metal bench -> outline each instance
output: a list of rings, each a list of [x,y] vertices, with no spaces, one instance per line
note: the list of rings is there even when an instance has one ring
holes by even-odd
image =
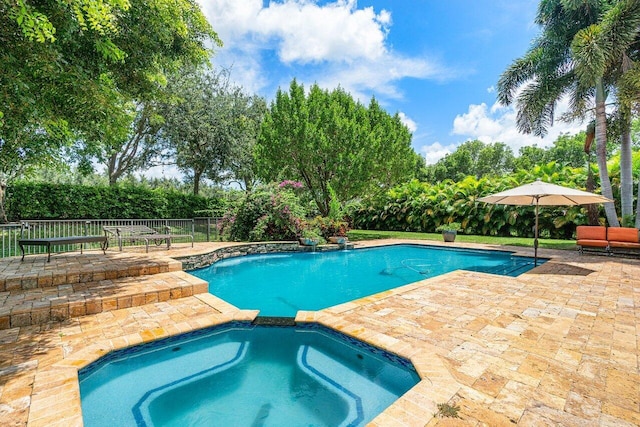
[[[50,262],[51,250],[51,246],[60,245],[80,244],[81,254],[83,253],[83,248],[85,243],[101,243],[101,248],[105,254],[108,247],[108,240],[106,236],[69,236],[65,237],[39,238],[33,238],[19,239],[18,242],[22,255],[21,261],[24,260],[25,253],[24,246],[46,246],[48,255],[47,262]]]
[[[134,242],[144,242],[147,254],[149,250],[149,243],[153,242],[158,246],[165,242],[169,251],[171,245],[172,238],[191,238],[192,248],[194,243],[193,234],[170,234],[171,228],[165,225],[166,234],[161,234],[156,230],[144,225],[122,225],[118,226],[103,226],[106,237],[112,236],[116,238],[120,251],[123,251],[123,244],[125,241]]]

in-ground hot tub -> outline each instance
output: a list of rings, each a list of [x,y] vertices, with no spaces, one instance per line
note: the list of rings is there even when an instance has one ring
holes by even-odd
[[[169,425],[271,426],[294,425],[332,426],[361,426],[370,421],[420,380],[414,368],[408,360],[316,324],[305,324],[291,327],[273,326],[255,326],[241,321],[223,325],[115,351],[80,370],[79,375],[84,426],[146,426]]]

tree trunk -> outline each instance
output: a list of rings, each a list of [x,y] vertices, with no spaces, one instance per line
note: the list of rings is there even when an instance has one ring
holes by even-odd
[[[597,205],[593,204],[589,204],[587,207],[587,213],[588,221],[589,225],[594,226],[600,225],[599,220],[599,210]],[[592,171],[591,166],[591,152],[588,155],[587,169],[588,173],[586,185],[586,190],[589,192],[593,192],[595,188],[595,182]]]
[[[599,168],[599,174],[600,178],[602,195],[613,200],[612,188],[607,168],[606,147],[606,121],[605,96],[603,83],[601,78],[598,78],[596,82],[596,129],[595,134],[597,161]],[[607,220],[609,226],[616,227],[620,226],[617,215],[616,209],[614,203],[604,203],[605,212]]]
[[[638,188],[638,207],[636,213],[635,227],[638,228],[640,228],[640,183],[639,181]]]
[[[625,120],[621,138],[620,166],[621,196],[621,212],[624,225],[630,226],[633,219],[633,185],[632,162],[632,147],[630,131],[631,123],[627,120]]]
[[[200,171],[194,171],[193,194],[195,195],[199,195],[199,189],[202,172]]]
[[[119,177],[116,172],[117,154],[113,153],[109,158],[107,165],[107,171],[109,183],[110,186],[115,186]]]
[[[7,223],[8,221],[6,215],[5,206],[6,184],[5,182],[0,182],[0,223]]]

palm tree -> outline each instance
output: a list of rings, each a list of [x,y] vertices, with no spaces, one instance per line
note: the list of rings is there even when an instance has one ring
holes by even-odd
[[[611,198],[611,194],[605,194],[603,170],[606,172],[606,145],[607,129],[605,105],[606,98],[605,81],[607,77],[615,84],[630,67],[629,51],[637,38],[640,24],[640,0],[621,0],[605,12],[599,22],[578,31],[571,44],[571,48],[580,85],[586,88],[593,87],[595,91],[596,115],[596,127],[595,134],[597,155],[604,195]],[[631,159],[630,118],[628,106],[619,103],[618,108],[623,121],[621,132],[621,205],[623,219],[633,215],[633,185]]]
[[[602,132],[599,140],[596,132],[598,162],[600,171],[602,194],[612,199],[612,190],[606,163],[606,143],[599,143],[606,140],[606,120],[604,105],[606,97],[605,86],[601,78],[595,88],[582,84],[576,68],[571,47],[575,36],[582,30],[598,22],[599,15],[609,6],[605,0],[588,0],[572,3],[561,0],[544,0],[540,3],[535,23],[542,26],[542,33],[533,43],[531,48],[522,58],[518,59],[502,74],[498,83],[498,100],[507,106],[515,101],[517,110],[517,126],[520,131],[541,136],[546,135],[547,128],[553,124],[556,104],[563,96],[569,96],[571,100],[571,117],[584,117],[588,99],[595,95],[596,101],[596,119],[605,121],[598,129]],[[609,225],[614,226],[619,225],[614,203],[606,203],[605,211]]]
[[[633,109],[637,112],[640,104],[640,64],[635,63],[627,70],[626,70],[619,80],[617,87],[618,90],[617,95],[620,116],[625,124],[623,128],[621,156],[621,182],[625,177],[633,179],[631,168],[631,140],[630,123]],[[640,205],[636,210],[635,227],[640,229]],[[638,199],[640,202],[640,183],[638,186]],[[623,187],[623,191],[629,191]],[[632,184],[631,185],[631,192],[633,191]],[[623,176],[623,170],[626,171]],[[635,52],[637,56],[639,52]]]

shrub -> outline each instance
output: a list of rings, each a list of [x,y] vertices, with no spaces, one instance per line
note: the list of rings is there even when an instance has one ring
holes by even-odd
[[[307,223],[308,228],[314,229],[326,240],[333,236],[346,236],[349,229],[347,221],[341,221],[331,218],[327,217],[323,217],[317,216],[312,220]]]
[[[239,241],[294,240],[300,236],[302,228],[302,222],[305,216],[305,211],[295,193],[289,186],[268,185],[259,187],[246,194],[235,211],[229,211],[224,218],[223,232],[228,234],[230,239]]]

